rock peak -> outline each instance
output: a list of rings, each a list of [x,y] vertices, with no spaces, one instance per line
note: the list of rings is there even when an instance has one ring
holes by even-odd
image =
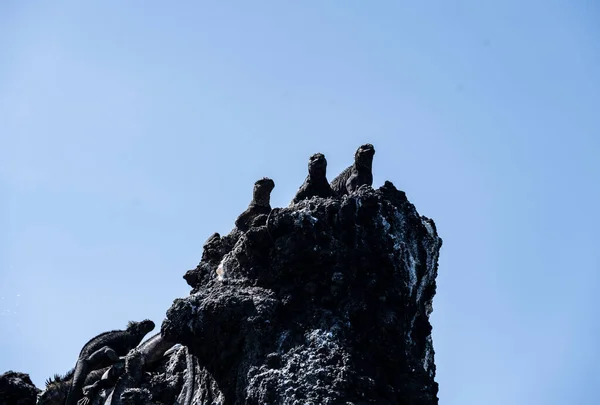
[[[205,384],[212,382],[219,389],[212,394],[224,398],[223,404],[338,404],[355,403],[400,404],[437,404],[437,388],[429,319],[436,287],[437,259],[442,242],[431,219],[419,216],[415,208],[391,182],[376,190],[366,186],[343,198],[313,198],[301,201],[292,207],[273,210],[266,224],[242,232],[236,231],[206,245],[203,257],[209,258],[186,276],[194,290],[189,297],[175,301],[162,325],[163,336],[187,346],[205,368]]]

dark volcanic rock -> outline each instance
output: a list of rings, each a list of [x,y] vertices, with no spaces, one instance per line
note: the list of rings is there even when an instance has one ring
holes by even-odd
[[[115,365],[111,371],[97,370],[89,374],[87,385],[114,372],[118,380],[105,379],[89,405],[129,404],[134,405],[367,405],[434,405],[438,403],[433,349],[429,319],[436,287],[437,261],[441,243],[433,221],[419,215],[404,193],[387,181],[379,190],[364,185],[357,191],[341,198],[313,198],[254,218],[246,231],[235,229],[225,237],[215,233],[206,240],[200,264],[183,276],[193,289],[190,296],[173,302],[161,329],[162,339],[183,345],[171,348],[156,362],[137,361],[126,367]],[[9,372],[0,377],[0,405],[33,405],[38,391],[25,374]],[[38,405],[62,405],[68,386],[68,373],[50,380]]]
[[[185,278],[193,288],[192,296],[174,301],[162,326],[162,334],[166,339],[186,345],[195,358],[194,404],[232,404],[396,404],[429,405],[438,403],[429,317],[436,288],[437,260],[442,241],[438,236],[433,221],[419,215],[404,194],[387,181],[378,191],[364,185],[357,192],[339,199],[311,198],[289,208],[277,209],[246,232],[235,230],[228,236],[213,235],[205,245],[203,259],[196,269],[187,272]]]
[[[40,391],[32,382],[28,374],[10,371],[0,375],[0,405],[35,405],[37,396]]]

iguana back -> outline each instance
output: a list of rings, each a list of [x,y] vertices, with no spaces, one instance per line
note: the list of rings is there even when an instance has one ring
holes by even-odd
[[[129,322],[126,330],[115,330],[102,333],[93,338],[85,344],[81,351],[76,364],[71,386],[66,400],[65,405],[76,405],[82,394],[82,390],[85,379],[90,370],[109,365],[121,356],[125,356],[130,350],[136,347],[147,333],[154,329],[155,325],[151,320],[145,320],[140,322]]]

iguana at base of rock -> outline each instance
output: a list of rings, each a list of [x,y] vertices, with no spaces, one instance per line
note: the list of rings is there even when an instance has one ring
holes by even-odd
[[[138,348],[131,351],[125,358],[125,364],[120,375],[114,384],[114,388],[105,401],[103,405],[128,405],[132,404],[139,405],[148,405],[152,404],[152,395],[142,395],[140,388],[145,368],[149,365],[145,363],[145,358],[142,350]],[[195,387],[195,358],[186,346],[186,364],[187,372],[185,375],[185,382],[179,395],[180,405],[191,405],[193,399]],[[147,359],[153,360],[155,356],[151,356]]]
[[[140,365],[144,370],[150,367],[160,360],[165,354],[175,346],[175,343],[167,341],[163,338],[159,332],[145,341],[108,369],[105,372],[96,382],[83,388],[84,397],[78,401],[78,405],[87,405],[92,402],[94,398],[100,390],[115,386],[120,377],[126,372],[125,367],[126,358],[133,354],[134,350],[138,352],[142,359]],[[134,367],[133,362],[128,367]]]
[[[359,147],[355,153],[355,160],[353,164],[340,173],[337,177],[333,179],[330,185],[333,191],[339,196],[347,195],[357,190],[364,185],[372,186],[373,181],[372,168],[373,157],[376,152],[372,144],[364,144]]]
[[[253,192],[253,197],[251,202],[248,207],[243,213],[239,215],[235,222],[235,226],[241,231],[247,231],[252,226],[259,225],[253,220],[260,215],[265,215],[264,219],[271,212],[270,199],[270,195],[275,186],[274,181],[268,178],[263,178],[255,182]]]
[[[130,321],[125,330],[116,330],[105,332],[93,338],[85,344],[81,351],[76,364],[71,384],[65,405],[75,405],[81,397],[83,385],[88,374],[91,370],[97,369],[111,364],[118,360],[120,356],[124,356],[132,349],[136,347],[147,333],[154,329],[155,325],[151,320],[144,320],[140,322]]]
[[[188,347],[185,347],[186,353],[186,365],[187,369],[186,382],[186,390],[185,397],[183,405],[191,405],[194,393],[195,381],[195,360]]]
[[[308,169],[308,175],[301,187],[300,187],[292,201],[292,204],[295,204],[302,200],[311,198],[315,196],[325,198],[333,196],[334,194],[327,180],[326,175],[327,161],[324,155],[320,153],[316,153],[309,158]]]
[[[124,374],[119,377],[114,389],[107,399],[104,405],[132,405],[149,405],[153,404],[152,397],[149,392],[145,396],[143,390],[139,390],[142,380],[145,367],[145,358],[143,352],[137,349],[133,349],[126,357]],[[194,393],[195,379],[195,367],[194,358],[186,346],[186,364],[187,370],[185,388],[185,396],[182,405],[191,405]]]
[[[71,385],[75,370],[74,368],[63,375],[56,374],[51,378],[47,379],[45,383],[45,390],[37,397],[37,405],[64,405]],[[85,380],[85,384],[88,385],[92,384],[99,380],[102,376],[110,367],[105,367],[105,368],[94,370],[89,372]]]
[[[112,392],[105,401],[105,405],[121,405],[123,404],[121,396],[127,389],[139,387],[143,376],[144,364],[144,358],[140,351],[136,349],[134,349],[126,356],[124,370],[122,374],[118,379]]]

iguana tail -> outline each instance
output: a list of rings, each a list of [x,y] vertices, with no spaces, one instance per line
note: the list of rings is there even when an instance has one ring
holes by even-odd
[[[187,346],[185,347],[186,353],[187,379],[187,386],[185,398],[184,405],[192,405],[192,401],[194,392],[195,380],[195,369],[194,356],[190,352],[189,348]]]
[[[88,373],[88,366],[86,361],[78,361],[71,382],[71,386],[68,393],[66,398],[65,405],[76,405],[78,401],[82,395],[82,391],[85,379]]]

